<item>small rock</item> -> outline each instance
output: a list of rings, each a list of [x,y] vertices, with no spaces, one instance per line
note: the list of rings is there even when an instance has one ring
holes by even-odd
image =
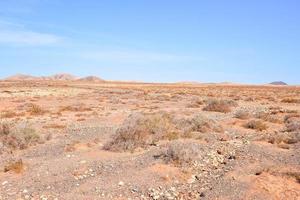
[[[125,185],[124,182],[121,181],[117,184],[120,186],[124,186]]]
[[[9,181],[6,181],[2,182],[2,184],[3,186],[7,184],[8,182]]]

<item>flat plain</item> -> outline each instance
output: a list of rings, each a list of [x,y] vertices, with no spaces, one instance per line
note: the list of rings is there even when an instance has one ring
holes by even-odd
[[[300,87],[292,86],[260,86],[225,84],[155,84],[115,82],[63,81],[0,81],[0,199],[40,199],[44,200],[67,199],[116,199],[120,200],[135,199],[216,199],[220,200],[257,199],[300,199]]]

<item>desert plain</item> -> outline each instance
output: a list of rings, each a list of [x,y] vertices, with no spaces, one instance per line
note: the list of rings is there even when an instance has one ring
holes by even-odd
[[[300,87],[294,86],[217,84],[201,84],[189,83],[165,84],[92,81],[54,81],[48,80],[32,81],[2,80],[0,86],[0,199],[70,200],[83,199],[87,200],[100,199],[132,200],[137,199],[171,200],[182,199],[250,200],[254,199],[263,200],[296,200],[300,199]]]

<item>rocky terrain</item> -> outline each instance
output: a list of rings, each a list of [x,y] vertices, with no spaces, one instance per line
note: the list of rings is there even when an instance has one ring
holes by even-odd
[[[251,200],[282,199],[296,200],[300,198],[300,87],[288,86],[246,86],[226,84],[153,84],[106,82],[94,77],[89,77],[82,81],[66,81],[74,78],[67,76],[56,76],[52,79],[40,80],[21,76],[21,80],[15,77],[0,82],[0,199],[33,199],[37,200],[80,199],[110,199],[125,200],[142,199],[165,200],[185,199]]]

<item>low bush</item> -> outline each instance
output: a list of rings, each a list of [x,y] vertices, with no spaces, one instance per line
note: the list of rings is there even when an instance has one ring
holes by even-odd
[[[88,107],[87,107],[84,105],[76,105],[74,106],[64,106],[60,108],[58,112],[69,112],[67,111],[72,112],[79,112],[92,111],[92,109]]]
[[[267,129],[268,128],[266,124],[259,120],[252,120],[244,124],[244,126],[245,128],[257,130],[262,131]]]
[[[0,137],[9,135],[11,128],[9,124],[7,123],[2,123],[4,122],[0,123]]]
[[[200,106],[204,104],[202,103],[204,103],[202,99],[197,98],[193,98],[188,104],[187,107],[190,108],[197,108],[202,107]]]
[[[205,117],[201,115],[197,115],[189,118],[181,119],[175,119],[170,115],[166,113],[162,112],[157,112],[159,113],[149,114],[137,113],[130,115],[116,131],[116,133],[112,136],[111,140],[104,145],[104,149],[114,151],[132,151],[138,147],[145,148],[156,144],[160,140],[175,140],[179,138],[189,138],[195,136],[191,133],[202,132],[202,133],[213,132],[222,132],[223,128],[215,121],[211,119]],[[197,136],[195,138],[199,137],[197,133]]]
[[[20,159],[16,161],[11,161],[7,163],[4,167],[4,172],[8,172],[12,171],[16,173],[21,173],[24,169],[24,165],[22,159]]]
[[[184,135],[193,132],[197,132],[206,133],[211,131],[214,132],[222,132],[223,130],[222,126],[219,125],[215,120],[207,118],[202,115],[197,115],[193,117],[185,119],[181,119],[176,122],[175,123],[178,128],[178,129],[182,129]]]
[[[231,112],[231,107],[238,105],[237,104],[237,103],[231,100],[221,100],[213,99],[215,100],[210,100],[208,101],[206,106],[202,109],[205,111],[211,111],[225,113]]]
[[[250,118],[250,113],[246,111],[242,110],[240,110],[235,113],[235,118],[241,119],[244,120]]]
[[[30,104],[29,107],[28,112],[32,115],[42,115],[47,112],[38,105],[36,104]]]
[[[292,144],[296,143],[300,141],[300,133],[294,132],[291,133],[287,132],[279,132],[275,133],[269,134],[265,136],[265,141],[266,139],[269,143],[276,144]]]
[[[164,159],[167,163],[171,163],[175,165],[186,166],[184,165],[188,166],[191,165],[193,161],[195,161],[200,158],[199,157],[201,152],[201,147],[198,143],[190,141],[175,141],[168,145],[167,149],[164,154]]]
[[[163,139],[168,139],[167,136],[175,131],[175,126],[171,123],[171,119],[169,115],[165,113],[146,114],[140,113],[136,113],[129,116],[117,130],[115,135],[113,136],[111,141],[104,145],[104,149],[108,150],[117,151],[131,151],[139,147],[145,148],[150,145],[155,144],[158,140]]]
[[[6,111],[1,114],[1,118],[13,118],[19,115],[15,112],[10,110],[9,110],[7,111]]]
[[[2,141],[3,147],[10,149],[24,149],[41,141],[39,136],[36,132],[35,129],[28,127],[13,127],[15,126],[9,124],[1,123],[0,126],[0,140]]]
[[[283,98],[281,102],[286,103],[300,103],[300,99],[290,98],[284,98],[284,100]]]
[[[300,132],[300,115],[298,114],[292,114],[285,116],[284,123],[285,121],[286,131],[291,132]]]

